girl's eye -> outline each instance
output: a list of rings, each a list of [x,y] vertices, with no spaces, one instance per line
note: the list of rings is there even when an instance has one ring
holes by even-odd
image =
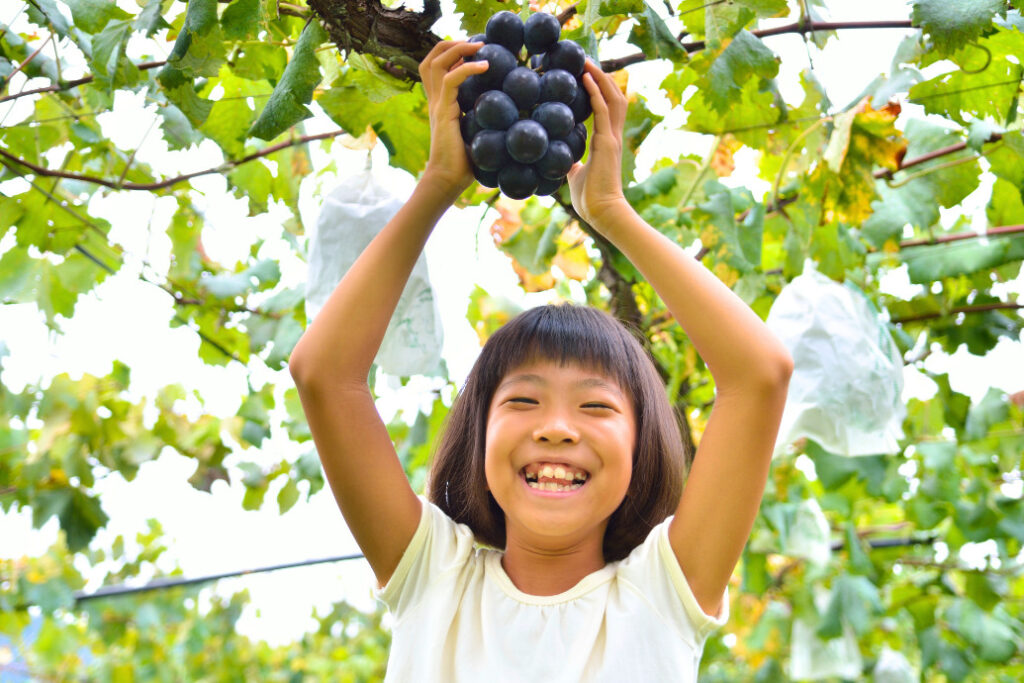
[[[592,408],[611,409],[611,407],[605,404],[599,403],[588,403],[583,405],[584,408]]]
[[[516,397],[509,399],[509,403],[520,403],[533,405],[537,404],[537,401],[533,399],[522,397]]]

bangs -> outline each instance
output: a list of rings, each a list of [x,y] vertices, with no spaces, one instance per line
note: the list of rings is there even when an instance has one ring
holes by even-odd
[[[637,359],[645,353],[640,345],[619,322],[599,310],[571,304],[562,304],[555,306],[543,306],[528,310],[499,329],[488,341],[481,353],[478,366],[485,369],[482,384],[492,389],[511,371],[526,364],[541,361],[550,361],[562,365],[577,365],[614,379],[621,388],[636,397]]]

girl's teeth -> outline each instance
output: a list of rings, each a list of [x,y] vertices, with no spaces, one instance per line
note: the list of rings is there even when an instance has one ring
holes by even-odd
[[[560,492],[571,491],[581,488],[584,483],[580,482],[574,483],[570,485],[564,485],[551,482],[546,482],[540,483],[532,481],[528,481],[527,483],[531,488],[548,491],[556,491]]]

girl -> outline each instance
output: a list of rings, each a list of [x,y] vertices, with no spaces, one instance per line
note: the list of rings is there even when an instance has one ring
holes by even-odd
[[[789,354],[742,301],[680,247],[645,223],[623,198],[620,171],[626,100],[611,78],[590,62],[583,78],[594,111],[590,158],[569,173],[571,200],[579,215],[624,253],[651,284],[694,343],[716,380],[716,401],[682,492],[683,453],[678,429],[656,370],[636,340],[609,316],[587,307],[555,306],[529,310],[489,339],[453,408],[429,478],[429,500],[417,497],[408,483],[368,389],[367,375],[408,275],[436,222],[473,179],[460,134],[456,87],[470,75],[487,70],[486,62],[464,62],[482,43],[441,42],[422,61],[420,72],[429,103],[431,146],[429,162],[412,196],[351,268],[293,351],[289,364],[331,488],[347,522],[382,587],[378,594],[395,616],[388,681],[695,681],[704,641],[728,616],[727,584],[748,537],[760,503],[792,367]]]

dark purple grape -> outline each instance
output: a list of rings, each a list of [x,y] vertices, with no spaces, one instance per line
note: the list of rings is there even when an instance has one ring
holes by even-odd
[[[511,97],[520,110],[529,110],[536,104],[540,93],[540,77],[529,68],[520,66],[512,70],[505,79],[502,85],[502,90]]]
[[[581,121],[576,123],[574,128],[578,133],[585,142],[588,138],[588,130],[585,124]]]
[[[474,177],[479,184],[485,187],[492,188],[498,188],[498,172],[494,171],[487,171],[480,168],[474,164],[472,167]]]
[[[484,171],[497,171],[511,162],[506,149],[506,135],[504,131],[482,130],[474,137],[470,146],[470,158],[475,165]]]
[[[576,97],[568,104],[571,110],[575,121],[579,122],[583,122],[591,115],[592,111],[589,92],[585,89],[581,83],[578,83],[578,89]]]
[[[550,195],[555,193],[562,185],[565,181],[565,177],[560,177],[556,179],[549,179],[541,177],[540,181],[537,188],[534,193],[537,195]]]
[[[531,166],[514,162],[510,162],[498,172],[498,185],[502,192],[507,196],[513,199],[524,199],[532,195],[539,185],[540,178],[536,172]]]
[[[545,72],[541,77],[540,102],[557,101],[567,104],[573,101],[579,89],[575,78],[567,71],[560,69],[556,69]]]
[[[562,141],[568,145],[572,154],[573,161],[576,162],[580,160],[584,154],[586,147],[586,142],[585,138],[575,127]]]
[[[551,139],[563,138],[573,129],[575,122],[571,109],[565,104],[561,102],[543,102],[533,110],[531,118],[543,126]]]
[[[579,77],[583,73],[586,56],[581,46],[570,40],[561,40],[544,53],[543,66],[545,70],[563,69],[575,77]]]
[[[518,120],[518,109],[511,97],[499,90],[488,90],[479,96],[474,107],[476,122],[482,129],[499,130],[505,130]]]
[[[536,71],[542,71],[542,66],[543,56],[541,53],[536,55],[532,55],[529,59],[529,67]]]
[[[491,88],[499,90],[504,79],[517,65],[517,59],[511,52],[501,45],[488,43],[474,54],[474,61],[488,61],[488,67],[486,71],[477,75]]]
[[[569,171],[574,163],[571,149],[564,141],[554,140],[549,143],[546,153],[533,166],[542,178],[549,179],[563,178]]]
[[[475,119],[475,112],[472,109],[463,115],[460,120],[460,127],[463,140],[467,143],[471,142],[474,137],[481,129]]]
[[[556,17],[547,13],[535,13],[526,20],[524,27],[524,42],[529,54],[543,53],[556,44],[561,32],[561,25]]]
[[[515,122],[507,131],[506,142],[506,148],[512,159],[524,164],[530,164],[542,158],[547,150],[548,144],[548,136],[542,125],[535,121],[527,119]]]
[[[524,36],[524,26],[517,14],[506,10],[497,13],[491,16],[486,25],[485,32],[487,43],[502,45],[514,55],[518,55],[523,46]]]
[[[467,41],[471,43],[477,42],[486,43],[488,42],[486,38],[485,34],[476,34],[469,37]]]
[[[480,75],[471,74],[458,88],[457,100],[461,111],[465,112],[472,110],[478,97],[485,92],[488,88],[485,82]]]

